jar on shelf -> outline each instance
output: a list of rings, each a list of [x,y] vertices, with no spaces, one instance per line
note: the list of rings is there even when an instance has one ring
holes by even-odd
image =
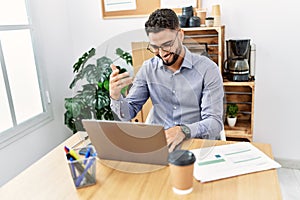
[[[214,17],[206,17],[205,21],[205,25],[208,27],[210,27],[214,26]]]

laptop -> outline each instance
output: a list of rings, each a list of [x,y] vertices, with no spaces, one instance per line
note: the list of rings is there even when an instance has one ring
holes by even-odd
[[[85,119],[81,121],[91,141],[97,152],[98,158],[106,160],[112,160],[159,165],[168,165],[168,148],[163,126],[159,125],[148,124],[133,122],[114,121],[98,120],[93,119],[91,120]]]

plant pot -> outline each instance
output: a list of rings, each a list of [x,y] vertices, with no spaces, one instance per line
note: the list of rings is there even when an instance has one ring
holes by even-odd
[[[227,117],[227,122],[230,127],[234,127],[236,123],[237,119],[237,117],[233,118],[231,118]]]

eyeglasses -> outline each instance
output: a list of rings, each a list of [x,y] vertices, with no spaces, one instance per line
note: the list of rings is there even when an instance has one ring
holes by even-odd
[[[148,42],[147,50],[148,50],[152,53],[158,53],[159,49],[161,49],[161,50],[166,52],[170,52],[171,48],[174,44],[177,38],[178,34],[179,31],[177,31],[175,38],[175,39],[160,46],[152,45],[149,43]]]

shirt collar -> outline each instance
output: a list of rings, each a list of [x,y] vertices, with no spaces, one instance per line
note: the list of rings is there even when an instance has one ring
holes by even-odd
[[[187,68],[192,69],[193,65],[192,54],[188,49],[188,48],[184,46],[185,51],[185,55],[183,61],[183,62],[179,70],[180,70],[184,67]],[[158,67],[159,65],[160,69],[162,69],[166,70],[166,68],[164,66],[163,62],[160,58],[156,57],[159,59]]]
[[[181,68],[184,67],[191,69],[193,66],[192,54],[188,49],[188,48],[184,46],[185,52],[185,54],[183,62],[181,66]]]

